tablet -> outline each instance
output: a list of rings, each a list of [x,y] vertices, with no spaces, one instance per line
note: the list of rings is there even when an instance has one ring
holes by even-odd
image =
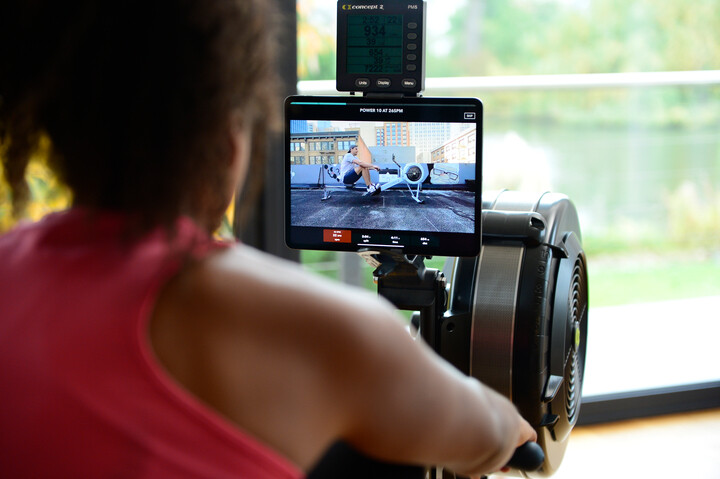
[[[299,249],[354,251],[383,248],[414,255],[473,256],[478,255],[481,238],[482,103],[476,98],[394,98],[291,96],[285,102],[285,236],[288,247]]]

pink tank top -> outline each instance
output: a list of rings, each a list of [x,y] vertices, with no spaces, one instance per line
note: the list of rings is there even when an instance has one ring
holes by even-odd
[[[124,223],[121,217],[107,214],[89,219],[87,213],[78,209],[48,216],[38,223],[17,228],[0,238],[0,478],[204,478],[262,479],[302,477],[302,472],[278,454],[229,423],[174,382],[157,363],[148,341],[148,323],[159,289],[176,272],[188,254],[199,257],[221,246],[187,219],[180,219],[172,241],[159,229],[137,242],[126,244],[118,239]]]

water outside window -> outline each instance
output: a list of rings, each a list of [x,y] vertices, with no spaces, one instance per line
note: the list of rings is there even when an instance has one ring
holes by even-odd
[[[656,0],[428,0],[426,96],[476,96],[485,104],[483,188],[566,193],[578,208],[588,263],[591,309],[584,395],[594,395],[720,380],[720,353],[713,340],[720,336],[720,181],[720,41],[720,1]],[[320,87],[332,92],[335,72],[335,0],[298,0],[300,90]],[[302,257],[308,268],[371,287],[370,269],[346,254],[304,252]],[[614,75],[596,82],[598,74],[622,74],[630,72],[646,73],[641,81],[614,82]],[[678,72],[677,81],[663,81],[663,72]],[[500,76],[506,88],[485,81]],[[453,80],[470,77],[481,81],[457,84]],[[572,75],[568,85],[557,79],[555,75]],[[580,74],[594,79],[590,85]],[[707,81],[705,73],[716,73]]]

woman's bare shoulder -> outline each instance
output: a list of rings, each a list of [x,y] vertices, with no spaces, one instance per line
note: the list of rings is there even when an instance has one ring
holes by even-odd
[[[394,334],[374,336],[373,322],[381,329],[390,328],[398,336],[402,327],[392,308],[369,292],[334,283],[306,272],[298,265],[275,258],[248,247],[238,246],[217,253],[185,269],[165,287],[159,298],[150,329],[151,341],[160,360],[172,376],[207,403],[303,467],[308,466],[338,433],[347,413],[337,401],[337,389],[349,389],[350,372],[365,368],[371,346]],[[314,430],[313,440],[308,440],[307,430]]]
[[[391,308],[378,298],[376,293],[345,285],[306,271],[298,264],[280,259],[246,246],[239,245],[208,258],[196,273],[195,280],[203,284],[206,293],[216,295],[214,303],[223,304],[227,301],[229,306],[239,303],[254,310],[263,311],[267,314],[275,314],[290,313],[294,318],[305,317],[316,318],[319,311],[331,317],[340,317],[358,313],[365,309],[390,312]]]
[[[218,334],[234,341],[249,341],[262,342],[273,348],[313,348],[312,335],[322,332],[324,337],[337,334],[356,334],[355,329],[364,327],[356,323],[368,315],[387,319],[395,317],[393,309],[371,292],[341,284],[305,271],[300,265],[274,257],[250,247],[239,245],[215,253],[185,268],[165,286],[158,299],[154,322],[160,328],[189,330],[188,339]]]

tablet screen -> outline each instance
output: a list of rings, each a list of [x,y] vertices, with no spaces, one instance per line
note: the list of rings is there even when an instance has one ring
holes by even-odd
[[[479,253],[480,236],[482,125],[482,103],[474,98],[411,98],[321,97],[293,96],[285,102],[286,202],[286,242],[291,248],[345,251],[380,248],[394,249],[407,254],[451,256],[473,256]]]

